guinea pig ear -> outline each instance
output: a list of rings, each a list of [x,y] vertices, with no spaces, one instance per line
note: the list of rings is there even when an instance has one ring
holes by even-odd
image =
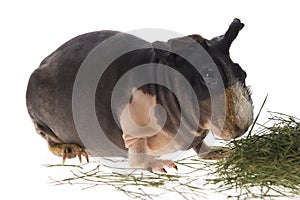
[[[156,56],[162,61],[166,61],[167,59],[171,54],[171,48],[170,44],[166,42],[156,41],[152,43],[153,48]]]
[[[179,51],[183,49],[186,49],[192,46],[195,41],[194,42],[191,38],[187,37],[180,37],[182,38],[177,38],[169,40],[168,43],[170,43],[172,50],[175,52]]]
[[[240,31],[244,26],[244,25],[240,20],[236,18],[237,19],[234,19],[232,23],[230,25],[224,36],[222,41],[221,41],[226,48],[229,49],[231,44],[235,39]]]
[[[223,52],[225,53],[229,53],[229,49],[232,43],[235,39],[240,31],[244,26],[244,24],[237,18],[233,20],[228,29],[224,35],[217,37],[216,37],[209,41],[209,42],[211,46],[215,46]]]

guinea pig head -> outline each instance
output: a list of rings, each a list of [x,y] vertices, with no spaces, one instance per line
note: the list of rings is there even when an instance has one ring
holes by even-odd
[[[214,134],[219,136],[224,139],[230,139],[238,137],[242,135],[246,132],[253,121],[253,104],[250,91],[246,84],[245,80],[247,75],[245,71],[241,68],[239,64],[233,62],[230,57],[229,50],[232,43],[237,36],[239,32],[245,25],[238,19],[234,19],[225,34],[206,41],[206,49],[216,65],[222,77],[224,87],[224,91],[213,96],[210,100],[209,106],[213,109],[212,105],[214,105],[216,111],[211,113],[210,120],[208,120],[208,128],[212,130]],[[205,78],[211,79],[212,74],[208,74]],[[220,114],[224,110],[224,115]]]
[[[157,56],[163,64],[171,66],[182,74],[188,80],[197,96],[200,112],[199,129],[210,129],[216,135],[227,140],[238,137],[245,133],[253,121],[253,104],[250,91],[245,81],[247,74],[239,65],[231,60],[229,52],[230,46],[237,36],[239,32],[245,25],[238,19],[234,19],[225,34],[214,38],[210,40],[204,38],[199,35],[191,35],[179,38],[172,39],[167,42],[157,42],[153,43]]]

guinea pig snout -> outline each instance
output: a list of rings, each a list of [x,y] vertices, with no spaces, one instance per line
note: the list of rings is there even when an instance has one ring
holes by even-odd
[[[253,121],[253,107],[251,98],[249,93],[246,87],[239,83],[238,83],[230,87],[225,90],[225,94],[220,97],[217,112],[212,119],[210,129],[217,135],[223,139],[228,140],[236,138],[242,135],[246,132]]]
[[[226,90],[226,110],[225,127],[225,131],[230,132],[231,132],[230,135],[234,138],[238,137],[242,135],[246,132],[253,121],[253,109],[252,100],[249,93],[248,89],[246,87],[239,83],[238,83],[227,89]]]

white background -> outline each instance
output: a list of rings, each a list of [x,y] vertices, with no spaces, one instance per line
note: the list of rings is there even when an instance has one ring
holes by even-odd
[[[195,33],[200,34],[204,37],[210,38],[224,33],[233,19],[238,16],[246,26],[231,47],[231,56],[234,61],[239,63],[248,74],[247,83],[252,86],[255,115],[266,94],[270,93],[265,109],[282,112],[300,117],[300,110],[298,105],[300,101],[299,90],[300,80],[299,76],[300,38],[299,20],[300,16],[298,1],[214,1],[186,0],[182,1],[168,0],[158,0],[144,1],[140,0],[100,1],[56,1],[11,0],[0,3],[0,28],[1,82],[0,86],[1,96],[1,143],[0,198],[14,199],[18,198],[61,199],[80,199],[87,198],[108,199],[103,196],[108,194],[110,199],[121,199],[122,194],[106,189],[100,188],[96,190],[80,191],[78,187],[53,187],[48,184],[49,180],[48,176],[54,175],[55,170],[45,168],[41,164],[60,163],[61,159],[52,155],[47,148],[46,142],[36,134],[27,112],[25,104],[25,95],[28,78],[33,70],[38,67],[42,59],[48,55],[64,42],[80,34],[92,31],[107,29],[125,31],[142,28],[162,28],[172,30],[186,35]],[[213,194],[207,198],[213,198]],[[268,115],[264,114],[262,119]]]

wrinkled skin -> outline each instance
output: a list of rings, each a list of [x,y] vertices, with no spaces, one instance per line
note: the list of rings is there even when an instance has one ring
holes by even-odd
[[[132,167],[149,168],[156,171],[166,172],[164,167],[177,168],[171,160],[160,160],[156,157],[172,152],[194,148],[198,154],[207,149],[203,141],[209,129],[216,135],[227,140],[238,137],[245,133],[253,120],[253,107],[249,91],[245,83],[246,73],[238,64],[233,62],[229,56],[230,45],[244,25],[236,18],[225,34],[210,40],[205,39],[198,35],[190,35],[185,37],[172,39],[167,42],[155,42],[151,44],[145,41],[150,47],[133,51],[123,55],[110,64],[99,81],[95,96],[95,109],[98,121],[105,135],[114,146],[118,147],[119,151],[105,147],[102,141],[94,141],[89,129],[84,134],[85,141],[93,141],[87,146],[80,135],[74,122],[74,114],[72,108],[72,95],[74,83],[79,69],[83,62],[94,48],[110,37],[116,36],[122,39],[127,37],[136,38],[127,34],[114,31],[102,31],[84,34],[73,39],[64,44],[42,61],[40,67],[33,72],[29,80],[26,97],[28,111],[38,133],[48,141],[49,150],[58,156],[63,156],[63,163],[66,158],[71,158],[84,156],[88,159],[88,153],[97,156],[127,156]],[[120,78],[128,71],[144,63],[154,63],[152,68],[149,68],[149,75],[160,63],[169,66],[182,74],[191,85],[197,97],[198,103],[190,102],[184,98],[183,105],[179,105],[179,101],[174,92],[161,85],[152,83],[137,87],[125,88],[133,92],[129,101],[120,100],[120,105],[111,108],[112,91]],[[199,66],[199,74],[192,65],[179,55],[182,52],[198,59],[199,55],[195,55],[195,48],[194,43],[200,45],[209,55],[217,68],[206,66]],[[185,116],[198,124],[194,129],[185,128],[183,133],[177,134],[181,120],[180,116]],[[155,110],[153,115],[149,114],[153,105],[160,105],[166,111],[165,124],[158,124],[162,115]],[[166,79],[170,79],[170,84],[184,96],[188,96],[184,88],[178,87],[178,78],[165,75]],[[185,112],[185,107],[192,105],[200,109],[200,115],[197,119],[194,109]],[[141,128],[151,124],[148,132]],[[152,128],[158,127],[159,131],[151,132]],[[215,75],[220,73],[221,79],[217,80]],[[189,40],[193,41],[191,46]],[[117,116],[116,121],[113,116]],[[133,81],[135,77],[131,77]]]

